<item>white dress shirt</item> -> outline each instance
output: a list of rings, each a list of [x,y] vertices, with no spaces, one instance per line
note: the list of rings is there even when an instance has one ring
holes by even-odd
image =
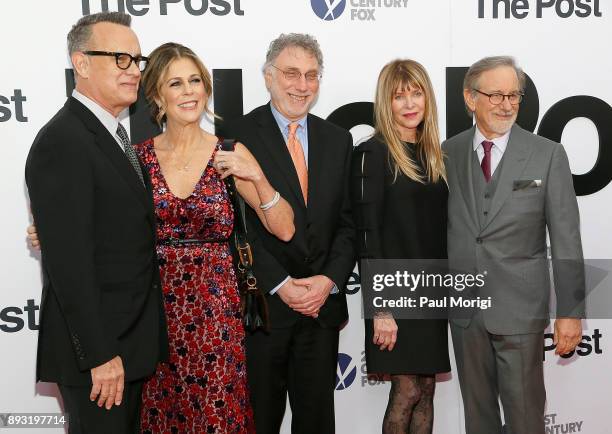
[[[305,116],[297,122],[299,126],[296,132],[297,137],[303,149],[306,163],[308,166],[308,131],[307,116]],[[271,102],[270,107],[273,115],[286,142],[289,134],[288,127],[291,122],[278,111]],[[289,275],[268,292],[272,295],[276,293],[291,277]],[[330,290],[330,294],[335,294],[340,291],[334,282],[334,287]]]
[[[488,141],[494,144],[491,149],[491,175],[492,177],[501,160],[506,149],[510,135],[510,130],[502,136],[491,140],[487,139],[481,132],[477,125],[473,142],[473,148],[477,154],[479,163],[481,164],[485,153],[482,144],[483,141]]]
[[[121,140],[116,134],[119,122],[119,119],[115,117],[96,102],[74,89],[71,96],[73,97],[87,107],[96,117],[115,139],[123,152],[124,150]]]
[[[297,121],[298,127],[296,131],[296,135],[302,147],[304,153],[306,165],[308,167],[308,129],[307,116],[305,116]],[[289,132],[289,124],[292,122],[285,117],[276,109],[272,103],[270,103],[270,107],[273,115],[280,129],[284,139],[287,143]]]

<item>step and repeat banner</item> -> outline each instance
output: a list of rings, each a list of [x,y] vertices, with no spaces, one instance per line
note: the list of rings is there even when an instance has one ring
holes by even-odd
[[[439,104],[441,136],[446,139],[472,124],[463,109],[461,81],[467,67],[483,56],[505,54],[515,56],[530,78],[519,122],[530,130],[565,144],[578,192],[585,257],[604,261],[612,256],[612,110],[612,4],[606,0],[100,0],[66,0],[44,1],[3,0],[0,5],[2,56],[0,72],[0,186],[2,242],[0,248],[0,413],[60,412],[55,385],[35,384],[34,373],[40,298],[40,257],[28,248],[24,233],[30,219],[23,169],[28,150],[38,130],[63,104],[72,84],[65,34],[81,16],[105,10],[118,10],[131,14],[145,55],[163,42],[174,41],[190,46],[213,72],[216,84],[211,107],[226,118],[245,113],[268,101],[261,70],[269,42],[281,33],[306,32],[318,38],[324,53],[324,74],[319,98],[312,112],[350,129],[357,144],[371,133],[371,109],[377,76],[382,66],[393,58],[412,58],[425,65],[431,76]],[[546,433],[612,433],[608,400],[612,385],[611,322],[602,315],[584,321],[583,340],[575,353],[563,358],[555,356],[551,333],[547,332],[543,354],[547,390]],[[336,420],[339,433],[379,433],[390,383],[366,375],[359,275],[355,271],[347,288],[351,319],[341,333],[336,392]],[[456,373],[439,376],[435,401],[435,434],[463,434],[463,411]],[[144,111],[124,112],[122,121],[136,142],[151,132]],[[283,433],[289,433],[290,411],[285,418]],[[42,433],[63,432],[59,430],[28,430]],[[215,126],[204,121],[205,128],[213,131]],[[608,277],[603,266],[600,282]],[[598,306],[606,313],[612,306]]]

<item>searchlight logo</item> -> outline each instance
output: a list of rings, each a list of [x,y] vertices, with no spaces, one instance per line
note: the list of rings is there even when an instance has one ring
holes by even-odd
[[[326,21],[331,21],[341,16],[345,9],[346,5],[346,0],[311,0],[311,5],[313,10],[318,17]]]
[[[343,390],[351,386],[354,381],[356,377],[357,372],[357,368],[350,356],[344,353],[338,353],[338,360],[336,378],[336,383],[335,390]]]

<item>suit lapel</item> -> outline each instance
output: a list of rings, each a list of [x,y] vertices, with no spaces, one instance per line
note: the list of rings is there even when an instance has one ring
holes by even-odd
[[[136,196],[141,204],[151,213],[151,203],[150,192],[142,184],[136,172],[117,142],[114,138],[95,116],[91,111],[74,98],[69,99],[70,108],[84,123],[87,127],[95,136],[95,142],[98,147],[106,156],[111,162],[117,171]],[[143,169],[143,173],[147,170]]]
[[[152,183],[148,170],[147,170],[139,159],[139,162],[145,183],[148,214],[147,214],[149,222],[154,232],[156,231],[157,225],[155,213],[155,208],[153,196]]]
[[[496,189],[492,199],[490,211],[483,230],[487,228],[495,217],[499,212],[512,191],[514,180],[519,179],[526,165],[532,150],[527,144],[523,137],[523,130],[519,127],[515,125],[511,131],[507,147],[503,156],[503,163],[501,166],[501,170]]]
[[[325,150],[323,130],[318,124],[319,120],[313,116],[309,114],[307,119],[308,125],[308,191],[309,203],[311,198],[317,197],[324,187],[322,184],[326,177],[322,176],[323,172],[323,166],[325,162]],[[308,211],[312,208],[308,206]]]
[[[101,151],[106,155],[129,187],[134,193],[142,204],[148,209],[149,198],[148,197],[149,194],[143,185],[134,169],[124,153],[116,142],[107,131],[105,135],[101,134],[96,137],[96,143]]]
[[[471,133],[467,135],[466,139],[458,148],[458,158],[455,158],[456,172],[460,185],[460,190],[464,198],[467,210],[471,217],[475,228],[479,227],[478,217],[475,197],[474,193],[473,176],[473,139],[475,132],[475,127],[472,127]]]
[[[258,120],[259,128],[259,134],[265,144],[265,148],[272,158],[283,175],[299,203],[305,207],[305,205],[301,190],[297,173],[289,152],[284,138],[281,132],[268,104],[264,108],[260,115]]]

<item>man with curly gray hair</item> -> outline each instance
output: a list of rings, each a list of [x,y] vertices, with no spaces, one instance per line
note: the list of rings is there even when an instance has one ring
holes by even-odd
[[[340,327],[348,318],[344,287],[355,264],[354,231],[348,192],[349,168],[352,146],[352,136],[345,130],[308,112],[317,100],[323,65],[323,57],[317,41],[309,34],[282,34],[270,44],[263,70],[264,79],[271,98],[269,103],[257,108],[228,127],[227,131],[246,145],[258,160],[271,183],[293,208],[296,232],[291,242],[284,242],[271,235],[261,224],[255,212],[247,209],[247,219],[252,237],[255,273],[261,288],[267,293],[271,326],[270,333],[257,332],[247,336],[247,363],[250,389],[257,433],[278,433],[284,416],[286,399],[288,394],[292,413],[292,433],[334,433],[334,391]]]

